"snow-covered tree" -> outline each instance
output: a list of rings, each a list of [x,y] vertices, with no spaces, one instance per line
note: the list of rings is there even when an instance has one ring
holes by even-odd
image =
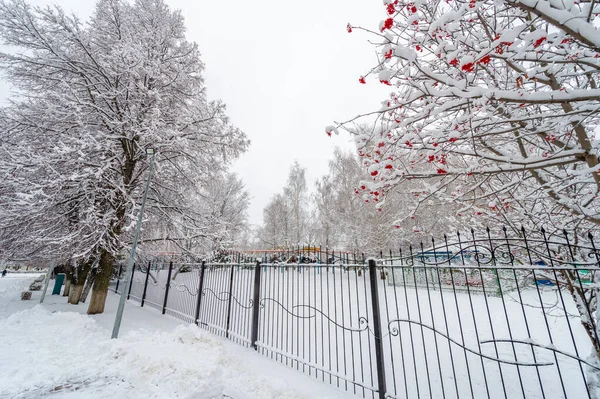
[[[350,153],[346,153],[336,148],[330,161],[328,174],[324,176],[315,183],[315,191],[312,196],[312,201],[316,210],[316,225],[318,228],[317,243],[322,244],[332,249],[347,250],[355,252],[366,251],[366,241],[368,226],[367,221],[368,215],[377,212],[372,206],[355,193],[357,186],[365,173],[356,156]],[[391,228],[391,224],[386,227]]]
[[[263,224],[258,233],[259,239],[267,249],[291,246],[290,238],[291,228],[291,214],[288,202],[284,196],[278,193],[273,196],[263,211]]]
[[[361,115],[376,120],[374,129],[355,129],[352,125],[359,117],[326,129],[329,134],[343,127],[355,135],[359,153],[369,173],[369,180],[362,191],[369,193],[377,192],[380,199],[398,187],[419,184],[426,195],[411,206],[416,209],[432,196],[466,205],[456,213],[470,212],[472,216],[506,216],[509,210],[514,211],[505,222],[531,222],[556,228],[569,227],[579,235],[600,225],[600,184],[597,127],[600,117],[600,92],[598,88],[600,63],[599,5],[595,2],[508,0],[462,0],[412,1],[384,0],[386,16],[376,31],[368,30],[378,50],[378,59],[374,68],[358,78],[359,83],[388,85],[391,93],[379,109]],[[574,302],[590,304],[595,316],[593,321],[580,309],[582,323],[588,332],[596,354],[600,354],[598,337],[597,290],[592,287],[585,290],[571,290]],[[563,284],[577,286],[570,275],[565,274]],[[361,29],[348,24],[348,32]],[[396,222],[405,223],[406,216]]]
[[[306,178],[306,168],[302,167],[296,160],[291,167],[289,173],[287,183],[284,189],[284,195],[289,205],[291,224],[290,229],[292,244],[303,244],[307,239],[307,228],[309,216],[308,208],[309,204],[308,199],[308,188]]]
[[[203,258],[214,251],[235,246],[246,233],[249,228],[247,224],[247,212],[249,204],[249,194],[240,178],[235,173],[227,173],[220,176],[215,176],[203,184],[202,188],[190,191],[191,198],[186,199],[187,203],[194,205],[176,219],[165,222],[164,219],[154,218],[145,230],[140,242],[146,245],[145,252],[180,252],[196,258]]]
[[[315,232],[317,243],[321,243],[328,247],[336,247],[339,243],[339,233],[335,218],[337,211],[335,202],[334,185],[329,176],[324,176],[315,182],[315,191],[311,197],[311,199],[315,209],[314,224],[313,228]]]
[[[600,35],[596,30],[596,15],[600,9],[595,3],[472,0],[466,1],[386,1],[387,18],[382,21],[377,32],[369,31],[376,39],[379,56],[375,67],[359,79],[360,83],[381,84],[390,86],[390,95],[381,108],[370,113],[377,116],[378,129],[356,131],[347,123],[340,124],[357,133],[358,152],[369,164],[371,179],[368,191],[376,189],[383,194],[393,187],[410,180],[436,183],[436,190],[442,195],[449,195],[448,185],[461,185],[465,188],[455,200],[467,200],[473,205],[472,214],[504,208],[519,207],[533,214],[544,208],[544,214],[553,217],[542,221],[561,226],[583,220],[589,225],[600,225],[599,200],[598,150],[595,130],[598,120],[599,95],[598,82]],[[349,31],[360,29],[349,25]]]
[[[268,247],[292,246],[303,245],[307,243],[312,238],[309,230],[310,222],[309,196],[306,178],[306,170],[296,160],[290,169],[287,181],[282,194],[275,194],[263,211],[263,225],[258,234],[261,241]]]
[[[370,180],[358,156],[336,149],[330,162],[328,174],[317,181],[315,192],[312,197],[317,212],[315,225],[320,227],[318,242],[326,242],[329,247],[361,253],[376,254],[397,249],[399,245],[413,244],[418,245],[421,240],[427,240],[431,233],[443,226],[449,225],[453,222],[455,211],[460,205],[440,201],[434,197],[427,199],[422,207],[414,208],[413,203],[428,194],[406,184],[392,188],[382,197],[376,190],[367,191],[366,186]],[[403,219],[404,223],[396,224],[397,219]]]
[[[0,115],[0,172],[7,180],[0,188],[5,205],[0,216],[1,246],[12,250],[34,252],[43,248],[45,256],[62,252],[67,246],[75,259],[99,258],[99,266],[88,313],[102,313],[114,257],[127,249],[149,163],[144,150],[150,147],[157,151],[157,164],[147,211],[150,217],[163,222],[185,222],[192,230],[204,227],[199,223],[188,223],[195,213],[191,192],[203,190],[203,182],[220,173],[249,145],[245,135],[229,123],[222,103],[207,101],[202,75],[203,67],[197,45],[186,40],[184,21],[180,12],[170,10],[163,0],[99,0],[94,13],[87,24],[67,14],[60,7],[34,8],[22,0],[1,0],[0,5],[0,37],[13,51],[0,54],[0,67],[18,93]]]
[[[209,187],[209,196],[211,204],[212,215],[221,227],[222,231],[221,236],[213,241],[213,250],[231,246],[237,244],[247,232],[249,228],[248,223],[248,209],[250,201],[250,195],[243,182],[236,174],[230,173],[222,178],[213,180]]]

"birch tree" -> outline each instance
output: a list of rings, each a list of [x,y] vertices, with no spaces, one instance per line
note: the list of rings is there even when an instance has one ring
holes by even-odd
[[[409,184],[392,188],[383,198],[378,192],[365,190],[370,180],[358,156],[336,149],[330,162],[328,175],[317,181],[313,199],[317,212],[317,225],[321,226],[321,240],[334,248],[372,255],[396,250],[399,245],[418,245],[421,240],[426,240],[435,230],[453,223],[459,205],[440,201],[435,198],[427,199],[422,207],[417,208],[413,206],[414,201],[428,194]],[[397,223],[400,218],[403,222]]]
[[[259,240],[269,249],[291,246],[290,240],[291,228],[291,213],[288,202],[282,194],[276,194],[271,199],[263,211],[263,224],[258,233]]]
[[[309,201],[308,188],[306,178],[306,168],[302,167],[296,160],[290,169],[286,185],[284,189],[284,196],[289,205],[291,221],[291,239],[293,245],[304,244],[307,238],[307,230],[309,215],[309,209],[308,211]]]

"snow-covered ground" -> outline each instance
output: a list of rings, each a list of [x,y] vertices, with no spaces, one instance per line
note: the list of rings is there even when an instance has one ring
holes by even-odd
[[[0,280],[0,376],[0,398],[135,398],[178,398],[195,399],[230,398],[343,398],[347,395],[328,385],[310,378],[226,340],[148,308],[141,308],[135,303],[127,305],[119,339],[111,340],[110,335],[118,297],[109,293],[105,315],[86,316],[87,304],[69,305],[64,297],[50,295],[52,282],[43,305],[39,305],[40,292],[34,292],[31,301],[20,301],[20,292],[26,289],[35,277],[30,274],[9,274]]]
[[[378,285],[387,391],[392,397],[429,398],[575,398],[598,397],[588,393],[582,367],[575,359],[564,354],[586,358],[592,351],[590,341],[580,322],[575,306],[567,291],[558,292],[556,286],[525,285],[515,292],[510,276],[500,273],[504,296],[482,295],[482,289],[474,288],[471,295],[459,286],[456,293],[451,289],[434,289],[437,276],[428,273],[430,291],[418,285],[413,272],[397,270],[385,280],[378,279]],[[359,277],[355,270],[305,265],[301,267],[262,267],[258,337],[259,353],[308,375],[362,397],[373,398],[372,390],[377,390],[377,367],[372,327],[371,291],[367,271]],[[230,311],[230,339],[247,346],[250,331],[253,269],[227,268],[206,268],[199,318],[201,326],[216,334],[224,335]],[[193,321],[200,275],[194,271],[181,273],[172,281],[166,312]],[[151,271],[147,286],[145,306],[162,309],[168,270]],[[134,276],[130,302],[142,300],[146,277],[145,272],[137,270]],[[487,293],[497,292],[499,286],[493,284],[485,279]],[[226,299],[230,283],[234,300],[230,309]],[[538,347],[530,347],[527,342],[537,343]],[[564,352],[555,355],[551,348]]]

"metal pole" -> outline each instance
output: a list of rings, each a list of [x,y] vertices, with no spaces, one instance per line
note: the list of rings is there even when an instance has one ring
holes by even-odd
[[[261,272],[260,261],[257,259],[254,274],[253,304],[252,315],[251,346],[256,350],[258,350],[257,342],[258,338],[259,321],[260,295],[261,276]]]
[[[135,265],[134,263],[132,270],[131,279],[130,277],[128,292],[127,296],[127,300],[131,299],[130,298],[130,294],[132,289],[133,280],[134,282],[133,277],[135,273]]]
[[[47,290],[52,272],[54,270],[54,266],[52,265],[50,265],[48,270],[44,287],[41,298],[40,299],[40,303],[43,303]]]
[[[226,329],[226,338],[229,338],[229,333],[231,317],[231,312],[232,300],[233,292],[232,294],[234,275],[234,265],[232,262],[231,266],[230,279],[229,288],[228,309],[227,307]],[[239,262],[239,253],[238,255],[238,264]]]
[[[147,291],[147,286],[149,278],[151,267],[151,261],[149,261],[148,264],[147,268],[145,281],[143,293],[141,301],[141,307],[145,306],[144,305]]]
[[[384,360],[380,310],[377,277],[377,270],[376,261],[370,258],[368,261],[372,305],[373,315],[373,325],[375,345],[375,351],[377,368],[378,390],[378,395],[380,399],[385,399],[386,395],[386,385]]]
[[[151,179],[154,167],[155,157],[154,150],[151,154],[151,162],[145,189],[134,235],[129,259],[126,271],[126,281],[124,282],[125,286],[129,285],[131,277],[138,240],[139,234],[141,228],[145,206],[148,194]],[[126,297],[125,290],[123,290],[120,298],[111,338],[114,339],[118,337],[124,309]]]
[[[115,289],[115,293],[118,293],[119,283],[121,278],[122,270],[122,264],[119,265],[119,270],[118,272],[116,285]]]
[[[199,287],[198,285],[197,301],[195,314],[194,321],[196,325],[199,325],[199,316],[201,303],[201,299],[203,294],[203,286],[206,266],[206,262],[202,261],[200,276]]]
[[[165,287],[165,293],[162,311],[162,314],[165,314],[167,305],[169,291],[173,266],[173,262],[171,261],[170,260],[169,266],[167,280]]]

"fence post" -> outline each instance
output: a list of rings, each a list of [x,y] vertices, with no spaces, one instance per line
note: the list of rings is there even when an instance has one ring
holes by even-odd
[[[228,306],[227,310],[226,329],[226,338],[229,338],[229,332],[231,315],[232,295],[233,297],[232,290],[233,286],[234,268],[234,264],[231,264],[230,280],[229,285],[229,291]]]
[[[115,293],[118,293],[118,289],[120,281],[122,270],[122,264],[120,264],[119,267],[119,269],[117,277],[117,281],[115,289]]]
[[[147,286],[150,272],[151,262],[149,262],[147,268],[145,281],[143,293],[141,301],[141,307],[145,306],[144,305],[146,295],[147,291]]]
[[[133,278],[135,274],[135,269],[136,265],[134,264],[132,268],[132,275],[130,281],[127,298],[128,301],[130,299],[131,289],[132,291]]]
[[[375,344],[375,349],[377,369],[379,399],[385,399],[386,390],[385,371],[382,336],[380,311],[378,290],[377,273],[376,261],[373,259],[369,259],[368,261],[372,308],[373,312],[373,325]]]
[[[254,349],[258,350],[257,344],[259,323],[260,293],[261,276],[261,272],[260,261],[257,260],[255,269],[254,278],[253,305],[252,315],[251,338],[251,344]]]
[[[203,286],[205,270],[206,266],[206,262],[202,261],[200,278],[197,296],[197,301],[194,321],[197,326],[199,323],[199,316]]]
[[[172,260],[169,264],[169,267],[167,280],[165,288],[165,293],[162,311],[162,314],[165,314],[166,310],[167,303],[170,286],[171,275],[172,273],[173,263]]]

